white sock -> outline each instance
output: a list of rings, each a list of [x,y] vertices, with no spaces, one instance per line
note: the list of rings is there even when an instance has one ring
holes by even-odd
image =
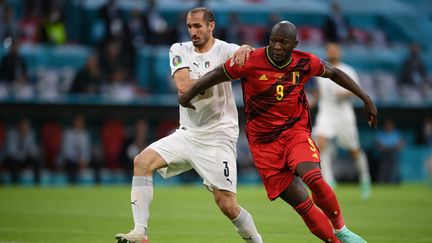
[[[134,221],[135,225],[134,230],[143,231],[144,233],[147,229],[147,224],[149,216],[149,207],[151,202],[153,198],[153,181],[152,176],[133,176],[132,182],[131,197],[131,204]]]
[[[363,151],[360,151],[359,156],[356,161],[356,164],[359,172],[359,176],[360,182],[365,183],[369,183],[371,179],[370,180],[370,175],[367,157]]]
[[[247,242],[250,243],[261,243],[263,242],[261,236],[258,232],[252,217],[245,209],[241,208],[239,209],[241,209],[240,213],[232,222],[240,236]]]
[[[321,163],[320,162],[321,168],[321,172],[325,181],[331,186],[334,186],[336,183],[333,172],[332,165],[332,146],[329,142],[327,146],[324,150],[320,151]]]

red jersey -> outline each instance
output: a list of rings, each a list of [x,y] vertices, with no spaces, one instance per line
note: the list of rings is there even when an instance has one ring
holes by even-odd
[[[224,69],[229,78],[234,79],[241,79],[242,83],[244,106],[244,111],[246,115],[246,131],[249,143],[269,143],[275,140],[284,132],[293,129],[307,130],[309,133],[311,129],[310,108],[304,90],[305,83],[313,76],[321,76],[324,72],[324,65],[318,57],[312,54],[305,52],[293,50],[291,58],[287,63],[281,66],[277,65],[269,58],[268,47],[263,47],[256,50],[250,54],[250,58],[243,66],[233,65],[230,58],[224,65]]]

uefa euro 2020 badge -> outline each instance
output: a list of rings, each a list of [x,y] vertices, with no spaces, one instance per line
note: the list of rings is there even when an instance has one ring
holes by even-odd
[[[172,62],[173,65],[176,66],[180,65],[182,62],[182,60],[180,56],[177,55],[173,57]]]

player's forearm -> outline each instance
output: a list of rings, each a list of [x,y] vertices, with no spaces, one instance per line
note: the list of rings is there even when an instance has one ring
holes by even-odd
[[[209,72],[202,77],[197,80],[191,87],[181,94],[179,92],[179,103],[182,105],[189,103],[192,98],[208,89],[209,88],[225,81],[228,81],[229,79],[223,70],[223,68],[221,64],[220,66]]]
[[[192,87],[196,80],[190,79],[186,79],[188,80],[184,80],[181,82],[176,82],[176,83],[178,94],[179,97],[185,93]]]

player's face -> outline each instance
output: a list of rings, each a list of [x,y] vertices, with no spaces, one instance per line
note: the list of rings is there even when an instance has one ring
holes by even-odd
[[[280,63],[282,63],[289,60],[292,50],[296,47],[297,43],[297,41],[293,38],[288,37],[290,36],[284,35],[275,34],[270,37],[269,48],[269,54],[273,61]]]
[[[198,12],[196,13],[188,14],[187,19],[186,19],[188,31],[191,37],[194,46],[199,48],[204,46],[209,40],[211,38],[215,23],[213,22],[207,22],[204,18],[204,13],[202,12]]]

